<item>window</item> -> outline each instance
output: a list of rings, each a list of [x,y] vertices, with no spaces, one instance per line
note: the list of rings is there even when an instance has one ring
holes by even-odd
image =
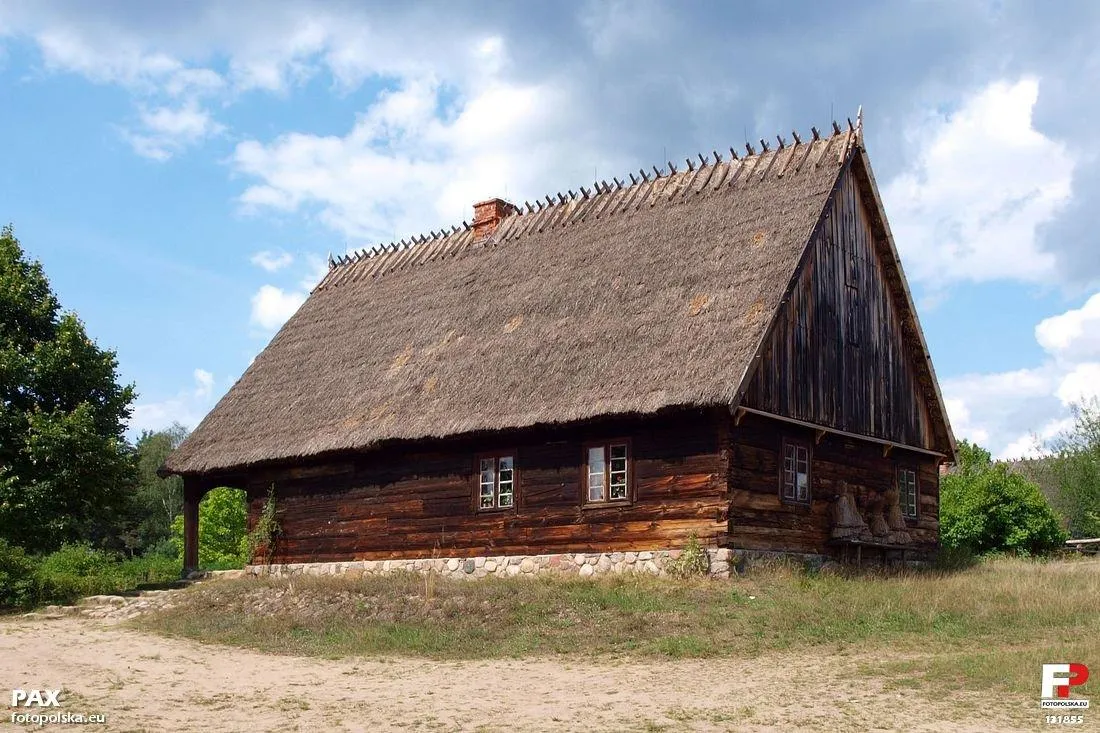
[[[479,498],[478,507],[482,510],[510,508],[514,506],[515,484],[514,457],[509,455],[506,456],[487,456],[479,459]]]
[[[783,458],[781,470],[781,498],[785,501],[799,503],[810,503],[811,496],[810,479],[810,448],[807,444],[785,439],[783,443]]]
[[[910,468],[898,467],[897,478],[900,508],[905,518],[918,519],[918,488],[916,471]]]
[[[598,503],[629,501],[629,445],[625,442],[613,442],[613,443],[588,446],[586,450],[586,503]]]

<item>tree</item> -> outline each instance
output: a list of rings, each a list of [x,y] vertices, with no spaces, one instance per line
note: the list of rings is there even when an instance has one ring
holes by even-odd
[[[211,489],[202,500],[199,507],[199,563],[202,568],[212,569],[242,567],[247,561],[247,507],[245,491],[226,487]],[[172,523],[173,536],[177,546],[178,556],[182,561],[183,543],[183,518],[180,514]]]
[[[83,325],[74,313],[62,312],[39,263],[27,260],[10,226],[0,229],[0,537],[33,552],[53,549],[68,541],[88,538],[118,510],[134,477],[134,461],[122,434],[135,396],[134,387],[119,385],[115,353],[99,349],[87,336]]]
[[[965,440],[960,442],[957,452],[959,461],[956,471],[942,478],[940,490],[940,537],[944,549],[977,555],[1001,551],[1028,554],[1041,554],[1064,544],[1065,535],[1058,518],[1037,485],[1018,474],[1010,472],[1006,464],[992,461],[990,452]]]
[[[1094,399],[1073,407],[1074,425],[1053,442],[1055,452],[1050,464],[1057,487],[1055,502],[1058,509],[1066,518],[1070,535],[1076,538],[1091,538],[1100,537],[1100,400]]]
[[[182,512],[183,500],[183,482],[179,476],[159,477],[156,472],[163,464],[169,453],[180,445],[188,433],[187,429],[175,422],[171,427],[157,431],[143,431],[135,445],[137,477],[135,487],[130,499],[129,514],[125,528],[121,535],[123,543],[130,552],[140,554],[162,545],[172,537],[172,522]]]

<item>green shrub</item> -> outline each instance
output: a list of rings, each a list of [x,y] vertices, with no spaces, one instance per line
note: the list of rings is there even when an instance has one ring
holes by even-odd
[[[281,527],[278,521],[278,512],[275,499],[275,487],[273,483],[255,525],[252,530],[244,539],[242,550],[246,562],[254,562],[259,558],[267,564],[271,564],[274,556],[276,544],[281,533]]]
[[[945,551],[965,558],[965,554],[982,555],[998,552],[1032,555],[1042,554],[1064,545],[1066,537],[1058,518],[1037,485],[1017,474],[1009,472],[1007,465],[991,462],[987,452],[964,441],[959,447],[960,466],[958,471],[943,478],[940,490],[940,538]]]
[[[100,574],[107,568],[117,562],[118,557],[101,550],[97,550],[87,545],[69,544],[52,553],[48,554],[40,560],[39,571],[45,575],[63,575],[92,576]]]
[[[68,603],[82,596],[98,593],[103,584],[101,580],[111,566],[118,562],[118,558],[104,551],[94,549],[86,545],[65,545],[60,549],[41,558],[35,570],[38,601],[46,602]]]
[[[179,579],[182,564],[175,558],[153,555],[123,560],[112,554],[80,545],[69,545],[42,558],[34,569],[35,603],[71,603],[83,596],[101,594],[115,594],[132,590],[146,584],[161,584]]]
[[[33,604],[35,600],[34,561],[26,555],[22,548],[9,544],[6,540],[0,539],[0,609],[25,607]]]
[[[709,571],[709,556],[706,550],[700,544],[696,535],[692,532],[684,548],[679,556],[666,562],[665,569],[668,574],[674,577],[685,578],[695,576],[705,576]]]
[[[199,565],[207,569],[229,569],[243,567],[247,561],[246,547],[247,519],[246,495],[244,491],[227,487],[211,489],[199,504]],[[182,563],[183,543],[183,518],[180,514],[172,523],[173,540],[178,548],[177,557]]]

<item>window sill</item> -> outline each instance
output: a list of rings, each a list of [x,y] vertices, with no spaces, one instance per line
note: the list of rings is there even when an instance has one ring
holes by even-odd
[[[580,505],[581,510],[592,510],[607,509],[617,507],[630,506],[634,503],[628,499],[616,499],[618,500],[613,500],[598,502],[587,502]]]
[[[780,497],[781,504],[788,506],[810,509],[812,506],[812,498],[809,500],[797,500]]]
[[[516,511],[516,505],[506,507],[483,508],[479,507],[474,511],[478,514],[500,514],[514,512]]]

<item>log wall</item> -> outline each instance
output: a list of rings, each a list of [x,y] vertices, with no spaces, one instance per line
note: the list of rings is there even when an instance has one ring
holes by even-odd
[[[250,523],[259,515],[269,486],[274,482],[283,536],[277,544],[275,563],[443,556],[464,556],[665,549],[682,546],[692,532],[706,546],[717,546],[726,527],[728,502],[719,436],[723,418],[714,412],[691,411],[641,420],[605,421],[582,427],[522,431],[505,437],[485,437],[447,441],[428,447],[381,450],[312,465],[255,471],[245,481],[250,500]],[[582,507],[582,465],[585,441],[630,437],[633,455],[633,501],[629,506]],[[508,451],[516,457],[516,509],[481,513],[475,507],[477,454],[490,451]]]
[[[873,492],[881,493],[894,484],[897,467],[903,465],[917,470],[919,497],[918,521],[907,520],[907,528],[914,542],[930,553],[936,549],[938,541],[938,507],[939,485],[938,461],[935,457],[895,448],[884,458],[882,445],[826,433],[816,445],[817,431],[751,414],[732,427],[729,472],[730,497],[728,543],[733,548],[769,551],[834,554],[827,544],[830,528],[830,507],[842,481],[847,481],[860,513],[865,516],[867,503]],[[809,506],[785,503],[780,499],[779,482],[782,442],[784,436],[809,443],[811,447],[811,502]]]

